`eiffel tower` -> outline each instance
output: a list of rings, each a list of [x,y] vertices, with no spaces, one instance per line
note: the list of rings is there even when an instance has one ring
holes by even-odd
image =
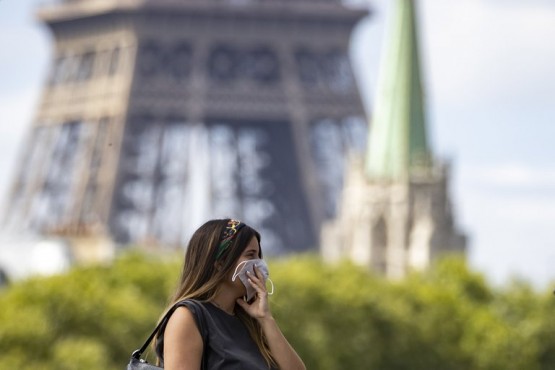
[[[353,151],[364,152],[367,121],[348,57],[349,39],[354,26],[369,12],[365,9],[349,8],[337,0],[59,0],[39,8],[38,15],[53,34],[54,48],[50,71],[36,115],[22,151],[20,167],[9,196],[4,228],[43,235],[78,235],[103,231],[119,245],[150,243],[171,247],[184,246],[194,229],[208,218],[236,216],[260,230],[265,251],[275,255],[316,247],[321,222],[334,216],[342,184],[344,159]]]

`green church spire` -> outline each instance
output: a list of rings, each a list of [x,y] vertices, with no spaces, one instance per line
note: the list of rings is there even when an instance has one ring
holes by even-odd
[[[372,123],[370,129],[369,147],[367,152],[366,165],[366,172],[371,179],[388,181],[406,179],[413,174],[429,170],[431,166],[431,156],[427,140],[423,95],[421,81],[414,4],[414,0],[395,0],[394,13],[390,26],[390,33],[385,45],[385,52],[382,61]]]

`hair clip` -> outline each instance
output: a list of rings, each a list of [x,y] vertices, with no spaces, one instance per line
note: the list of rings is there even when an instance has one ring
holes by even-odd
[[[237,220],[232,219],[228,221],[228,222],[226,227],[222,233],[221,239],[220,243],[218,247],[218,251],[216,255],[216,259],[219,259],[227,249],[231,243],[231,242],[237,233],[245,224]]]

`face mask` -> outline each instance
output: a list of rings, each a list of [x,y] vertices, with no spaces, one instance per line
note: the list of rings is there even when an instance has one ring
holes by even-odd
[[[273,282],[269,278],[269,273],[268,268],[264,260],[260,259],[253,259],[244,261],[238,264],[232,277],[232,281],[235,281],[238,276],[245,287],[247,292],[246,297],[247,302],[251,300],[256,294],[255,288],[248,282],[248,278],[247,271],[249,271],[256,276],[254,269],[255,265],[259,271],[262,275],[265,283],[268,280],[271,284],[271,291],[267,293],[272,296],[274,289]]]

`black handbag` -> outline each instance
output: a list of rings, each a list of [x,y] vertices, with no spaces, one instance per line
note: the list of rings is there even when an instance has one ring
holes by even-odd
[[[156,335],[162,327],[166,324],[170,317],[177,308],[184,305],[185,302],[199,306],[202,311],[204,308],[201,304],[192,300],[183,300],[185,301],[180,301],[175,304],[171,308],[164,316],[145,342],[140,349],[135,350],[132,354],[129,362],[127,366],[127,370],[161,370],[164,368],[150,364],[145,360],[140,358]],[[201,367],[202,370],[206,370],[206,353],[208,352],[203,350],[203,355]],[[204,347],[206,346],[207,340],[205,330],[202,330],[201,334],[203,338]],[[204,321],[204,316],[203,314],[200,321]],[[206,328],[205,322],[203,327]]]

